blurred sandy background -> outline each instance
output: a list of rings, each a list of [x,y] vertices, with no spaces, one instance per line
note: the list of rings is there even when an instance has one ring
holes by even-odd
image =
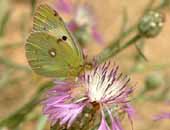
[[[126,8],[129,16],[128,26],[133,25],[138,19],[141,15],[141,13],[146,5],[148,4],[149,0],[90,0],[74,0],[73,2],[81,4],[86,3],[92,7],[97,17],[99,29],[102,33],[106,44],[102,46],[95,43],[92,46],[88,47],[88,51],[89,55],[94,55],[101,51],[112,39],[117,37],[122,23],[122,13],[124,8]],[[12,12],[10,19],[10,21],[7,26],[7,30],[4,37],[0,39],[3,43],[7,43],[12,44],[17,42],[22,43],[19,49],[8,49],[5,53],[5,57],[13,60],[13,61],[22,65],[28,66],[25,56],[24,47],[24,41],[26,36],[27,36],[31,26],[32,20],[30,17],[30,5],[28,0],[10,0],[9,8],[11,8]],[[36,82],[35,84],[34,81],[30,81],[30,77],[26,77],[19,85],[12,84],[7,87],[1,88],[0,109],[0,118],[5,117],[28,101],[31,96],[33,95],[37,88]],[[163,30],[160,35],[155,38],[151,39],[145,41],[144,54],[148,59],[147,66],[151,66],[155,64],[170,64],[170,42],[170,12],[169,14],[170,9],[166,9],[162,12],[164,12],[166,16],[166,21]],[[134,130],[170,130],[170,120],[165,120],[160,122],[156,122],[152,121],[152,115],[159,113],[161,111],[170,111],[170,107],[163,102],[155,102],[144,100],[146,101],[136,103],[134,104],[138,115],[134,121]],[[133,64],[133,54],[137,52],[133,46],[122,52],[118,55],[114,59],[121,67],[126,73],[130,67],[131,68]],[[137,84],[134,96],[143,87],[144,77],[148,74],[154,72],[163,74],[170,79],[170,67],[166,67],[165,69],[157,70],[152,69],[152,68],[140,73],[132,74],[132,81],[136,83],[137,81]],[[28,122],[23,125],[23,130],[31,130],[35,129],[36,123],[34,120]],[[127,120],[122,122],[125,127],[125,130],[130,130],[129,123]],[[24,35],[20,33],[23,29],[25,31]],[[30,22],[26,22],[27,25],[23,25],[25,20]],[[0,70],[4,70],[1,66]],[[17,74],[22,76],[22,73]],[[34,78],[31,79],[34,80]]]

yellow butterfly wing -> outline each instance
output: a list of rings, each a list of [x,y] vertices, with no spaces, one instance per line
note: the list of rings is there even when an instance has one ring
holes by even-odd
[[[69,76],[77,76],[81,70],[81,68],[84,63],[82,52],[77,43],[73,38],[71,34],[67,29],[63,21],[56,11],[46,4],[44,4],[39,7],[35,13],[32,32],[28,38],[27,37],[26,48],[26,56],[30,65],[35,72],[41,75],[52,77],[65,78]]]

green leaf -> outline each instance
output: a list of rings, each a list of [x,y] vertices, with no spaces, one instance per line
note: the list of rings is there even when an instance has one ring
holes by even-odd
[[[32,8],[32,14],[34,14],[36,4],[36,0],[30,0]]]
[[[9,0],[0,0],[0,10],[1,8],[0,13],[0,36],[3,36],[7,22],[8,22],[10,15],[10,11],[9,6],[10,8],[9,3],[10,5]]]

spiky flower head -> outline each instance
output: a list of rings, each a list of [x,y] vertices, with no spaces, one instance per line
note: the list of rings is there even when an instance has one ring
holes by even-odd
[[[115,65],[111,70],[110,67],[110,63],[105,63],[105,64],[97,66],[91,71],[87,72],[76,81],[56,81],[56,87],[48,91],[48,98],[43,102],[44,106],[44,112],[52,123],[52,125],[58,122],[62,125],[67,124],[68,129],[80,114],[82,113],[84,109],[90,105],[97,111],[100,112],[101,117],[101,122],[98,130],[122,130],[121,124],[120,124],[118,111],[122,111],[128,114],[130,118],[133,114],[133,110],[129,103],[129,96],[132,92],[132,88],[128,87],[129,78],[127,76],[123,76],[122,73],[118,73],[118,69],[119,67]],[[110,127],[106,119],[107,114],[109,118],[111,123]]]

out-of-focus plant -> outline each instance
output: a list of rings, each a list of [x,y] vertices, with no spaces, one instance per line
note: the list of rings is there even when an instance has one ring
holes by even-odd
[[[80,45],[85,46],[85,44],[90,43],[92,39],[99,43],[104,43],[103,38],[100,32],[98,31],[97,26],[97,19],[94,13],[91,8],[87,5],[76,5],[71,2],[72,1],[62,0],[56,0],[54,7],[58,12],[63,13],[68,16],[71,17],[67,23],[67,25],[69,29],[76,37],[80,44]]]
[[[153,73],[149,75],[148,75],[145,80],[145,82],[146,88],[145,86],[146,91],[151,91],[156,89],[160,86],[164,84],[164,80],[162,75],[159,73]]]
[[[168,7],[166,8],[170,9],[170,0],[160,0],[160,7]]]
[[[170,97],[169,99],[170,93],[170,84],[168,83],[170,83],[169,79],[169,75],[165,75],[167,76],[165,79],[165,83],[166,87],[165,88],[161,93],[156,99],[157,102],[160,98],[162,102],[163,100],[163,104],[162,104],[165,108],[167,106],[169,109],[170,105],[169,107],[170,103]],[[169,111],[167,110],[165,111],[161,111],[161,112],[156,114],[153,116],[153,120],[156,121],[161,122],[159,121],[164,120],[168,119],[169,121],[170,117],[170,109]]]
[[[166,112],[163,112],[159,114],[154,116],[154,120],[159,121],[165,119],[170,119],[170,113]]]
[[[99,63],[104,61],[114,56],[121,51],[125,49],[131,45],[144,38],[149,38],[147,37],[153,38],[155,37],[161,32],[164,21],[164,15],[163,17],[162,13],[156,11],[152,11],[148,10],[150,11],[144,12],[144,15],[139,22],[137,26],[138,32],[138,33],[133,36],[130,40],[124,43],[122,43],[117,47],[116,47],[119,42],[120,41],[112,41],[114,42],[110,44],[109,47],[105,48],[96,58]],[[123,31],[124,35],[126,35],[127,32],[131,32],[131,29],[130,29],[124,32]]]

